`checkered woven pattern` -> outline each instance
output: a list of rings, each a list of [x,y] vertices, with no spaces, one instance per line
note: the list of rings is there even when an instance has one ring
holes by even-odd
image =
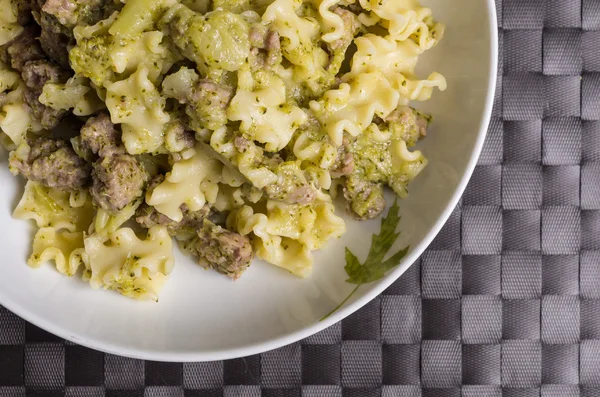
[[[482,157],[460,205],[424,256],[384,294],[341,323],[299,343],[257,356],[224,362],[179,364],[145,362],[98,353],[63,341],[36,328],[0,307],[0,397],[101,397],[217,397],[327,397],[600,397],[600,0],[504,0],[497,3],[500,22],[500,77],[492,121]]]

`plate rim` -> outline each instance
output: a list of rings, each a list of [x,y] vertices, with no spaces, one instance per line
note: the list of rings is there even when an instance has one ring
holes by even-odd
[[[480,156],[491,119],[498,75],[498,26],[496,6],[494,0],[487,0],[490,35],[490,76],[483,117],[480,123],[479,131],[471,157],[452,197],[428,234],[408,254],[402,266],[395,269],[376,284],[362,296],[343,307],[324,320],[315,322],[293,332],[265,341],[252,343],[246,346],[212,351],[202,351],[172,352],[160,350],[131,348],[99,340],[90,340],[70,332],[61,326],[36,316],[0,291],[0,304],[13,313],[28,322],[61,338],[85,347],[106,353],[137,359],[165,362],[208,362],[232,359],[254,355],[273,350],[296,342],[319,332],[335,324],[358,310],[379,295],[405,272],[409,269],[435,238],[449,218],[465,190]]]

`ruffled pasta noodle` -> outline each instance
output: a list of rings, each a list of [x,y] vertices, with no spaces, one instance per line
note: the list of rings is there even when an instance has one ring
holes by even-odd
[[[16,1],[20,0],[0,0],[0,45],[4,45],[15,38],[23,31],[23,27],[18,24],[17,19]]]
[[[159,31],[144,32],[139,36],[128,40],[122,39],[118,45],[115,45],[109,55],[115,72],[120,73],[131,73],[142,67],[148,70],[148,79],[153,82],[171,66],[176,59],[174,55],[163,42],[163,33]]]
[[[38,122],[34,120],[23,100],[24,83],[18,73],[11,70],[4,63],[0,62],[0,95],[5,95],[4,99],[0,102],[0,130],[11,140],[5,142],[4,146],[9,146],[11,149],[20,144],[28,131],[36,132],[42,129]]]
[[[144,200],[140,198],[129,204],[124,208],[116,213],[111,213],[104,209],[99,209],[96,214],[92,223],[90,232],[95,233],[102,236],[109,235],[115,232],[126,222],[134,216],[137,209]]]
[[[358,0],[363,8],[371,13],[362,15],[358,17],[363,24],[370,26],[380,23],[388,29],[390,35],[394,40],[401,41],[412,39],[424,50],[430,49],[438,43],[443,33],[444,26],[433,21],[431,9],[421,6],[417,0]]]
[[[236,278],[247,268],[253,255],[303,278],[311,274],[314,252],[345,232],[344,220],[336,215],[332,199],[342,192],[351,215],[368,220],[384,210],[383,187],[388,185],[400,198],[408,195],[407,186],[428,164],[423,152],[411,149],[425,134],[430,117],[410,107],[412,101],[427,101],[436,89],[446,90],[446,80],[437,71],[422,77],[414,72],[420,56],[440,42],[445,27],[433,19],[431,10],[413,0],[124,0],[102,3],[106,9],[51,20],[73,33],[68,49],[70,70],[63,75],[44,54],[44,38],[31,54],[46,72],[58,75],[41,87],[32,87],[31,77],[10,67],[17,65],[8,50],[0,63],[0,144],[10,150],[10,172],[27,174],[28,161],[40,169],[86,166],[80,178],[61,178],[61,190],[28,180],[13,217],[36,222],[37,230],[28,264],[34,268],[52,260],[60,273],[73,277],[83,266],[83,277],[94,288],[111,289],[131,298],[155,300],[174,264],[171,235],[204,266]],[[55,111],[57,124],[65,114],[86,123],[85,133],[59,145],[43,145],[53,136],[35,119],[48,108]],[[23,16],[16,0],[0,0],[0,47],[26,31],[18,23]],[[79,0],[63,0],[65,11],[88,7]],[[131,227],[134,220],[143,228],[149,228],[145,237]],[[52,157],[55,146],[60,146],[61,155]]]
[[[267,81],[261,84],[254,83],[250,70],[239,70],[238,75],[238,90],[227,111],[228,120],[241,121],[240,131],[246,134],[256,141],[265,144],[265,151],[276,152],[286,147],[296,129],[306,121],[307,115],[299,107],[287,104],[285,86],[282,80],[275,75],[268,76]]]
[[[310,102],[310,107],[325,129],[334,143],[338,146],[342,145],[344,131],[353,136],[359,136],[365,128],[369,126],[376,115],[383,118],[390,114],[399,104],[400,94],[380,71],[374,71],[369,73],[363,73],[346,83],[342,83],[338,89],[327,91],[321,100]]]
[[[125,80],[113,83],[107,85],[106,105],[111,115],[112,122],[116,124],[122,124],[122,139],[129,154],[149,153],[156,151],[164,142],[163,130],[165,125],[170,119],[169,114],[164,111],[165,101],[154,85],[148,78],[148,70],[142,67]]]
[[[158,295],[165,281],[165,277],[172,272],[174,261],[172,250],[172,241],[165,227],[156,226],[149,229],[146,239],[139,239],[131,228],[122,228],[105,236],[94,234],[84,239],[85,252],[84,259],[86,270],[85,278],[89,280],[90,284],[94,289],[101,288],[115,290],[123,295],[143,299],[158,300]]]
[[[89,116],[106,106],[98,97],[95,90],[90,87],[89,81],[81,76],[76,75],[68,80],[65,84],[55,83],[48,83],[44,85],[42,94],[39,98],[40,102],[45,105],[56,110],[67,110],[72,109],[75,116]]]
[[[54,261],[57,269],[60,273],[69,277],[74,276],[79,268],[83,263],[83,256],[85,255],[84,244],[84,232],[70,232],[66,230],[60,230],[50,227],[39,228],[34,238],[33,245],[33,251],[27,263],[31,267],[36,268],[49,261]]]
[[[227,127],[222,127],[213,133],[210,139],[210,146],[219,154],[238,168],[241,174],[245,177],[256,187],[260,189],[266,186],[277,182],[278,178],[276,174],[264,166],[257,164],[257,160],[263,157],[263,150],[254,144],[250,143],[245,151],[241,152],[236,149],[233,142],[235,138]]]
[[[331,11],[331,8],[339,3],[339,0],[322,0],[318,5],[318,9],[322,22],[322,32],[324,33],[321,38],[324,41],[330,43],[340,39],[344,35],[345,31],[344,23],[341,17]]]
[[[90,198],[86,198],[85,202],[82,206],[78,203],[79,199],[73,197],[76,193],[72,193],[44,186],[36,182],[28,181],[25,187],[23,195],[16,207],[13,214],[15,218],[23,220],[33,219],[39,228],[51,227],[57,230],[65,229],[71,232],[82,231],[86,231],[91,222],[94,214]],[[70,203],[77,203],[77,206],[70,205]]]
[[[199,211],[207,202],[214,203],[218,193],[218,183],[221,179],[222,165],[219,161],[208,155],[200,144],[196,148],[188,151],[185,158],[174,164],[171,171],[166,175],[165,180],[146,195],[146,202],[150,205],[154,206],[157,210],[175,221],[181,221],[183,215],[180,207],[184,204],[192,211]]]
[[[328,62],[328,54],[318,46],[313,45],[313,40],[319,33],[320,27],[314,19],[299,16],[297,13],[302,5],[302,0],[276,0],[268,6],[262,17],[262,21],[270,25],[283,39],[281,43],[281,47],[284,55],[289,62],[295,66],[294,72],[296,79],[309,81],[318,80],[328,73],[324,69]]]
[[[312,268],[313,258],[311,252],[321,248],[331,239],[339,237],[345,232],[345,224],[343,220],[334,214],[334,206],[329,202],[319,202],[309,205],[291,205],[268,200],[266,213],[256,213],[251,206],[245,206],[238,210],[232,212],[228,220],[228,225],[244,235],[252,235],[254,247],[259,258],[283,268],[300,277],[305,277],[309,275]]]

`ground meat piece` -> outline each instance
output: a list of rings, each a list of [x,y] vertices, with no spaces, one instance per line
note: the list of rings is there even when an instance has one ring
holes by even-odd
[[[280,39],[279,34],[277,31],[269,30],[269,31],[265,40],[265,48],[268,52],[278,50],[280,49]]]
[[[252,63],[254,67],[258,67],[271,66],[279,63],[281,59],[280,37],[278,32],[268,29],[263,26],[257,26],[250,29],[249,37],[251,45]]]
[[[183,120],[173,120],[165,127],[165,146],[168,151],[173,152],[180,152],[186,149],[194,147],[196,142],[195,134],[193,131],[187,130]]]
[[[85,161],[78,157],[71,147],[65,141],[46,138],[41,138],[28,141],[29,149],[25,156],[21,155],[20,150],[14,151],[10,159],[10,169],[15,173],[19,173],[23,175],[28,179],[38,182],[46,186],[56,188],[63,190],[76,190],[89,185],[91,167]]]
[[[100,159],[94,164],[92,174],[93,183],[90,192],[96,205],[108,211],[113,212],[119,211],[131,202],[143,194],[143,190],[147,180],[147,174],[135,157],[127,154],[112,154],[111,156],[105,157]]]
[[[265,186],[264,191],[270,199],[281,201],[291,204],[297,204],[304,205],[312,203],[316,198],[317,192],[315,188],[306,182],[299,182],[294,179],[281,179],[276,183]]]
[[[94,24],[100,20],[104,14],[106,0],[46,0],[42,8],[42,11],[52,16],[63,25],[69,27],[73,27],[79,24]]]
[[[224,125],[227,121],[226,110],[234,94],[233,88],[218,84],[209,79],[200,79],[189,93],[189,98],[187,98],[188,105],[186,108],[186,112],[191,119],[199,123],[202,128],[217,129]]]
[[[162,175],[157,175],[152,178],[151,178],[146,187],[148,193],[149,192],[150,193],[159,185],[165,180],[165,175],[160,174]]]
[[[385,208],[386,204],[383,192],[383,185],[379,183],[374,183],[356,176],[348,176],[344,183],[344,197],[347,201],[347,211],[356,218],[362,220],[367,220],[377,217]]]
[[[240,136],[236,136],[233,141],[235,147],[239,152],[243,153],[247,151],[250,147],[251,143],[247,138]]]
[[[430,118],[424,114],[414,109],[407,106],[400,106],[387,116],[385,120],[390,125],[390,129],[398,134],[400,138],[406,141],[408,146],[414,145],[420,138],[425,137],[427,133],[427,129]]]
[[[331,171],[336,177],[349,175],[355,170],[354,156],[350,149],[350,140],[348,136],[344,136],[342,145],[338,149],[338,154],[335,162],[331,169]]]
[[[136,212],[136,222],[145,228],[149,228],[156,225],[163,225],[167,227],[167,231],[172,236],[188,234],[194,235],[210,212],[210,207],[206,205],[198,211],[190,211],[186,204],[182,204],[181,208],[183,215],[182,221],[178,222],[174,221],[165,215],[159,212],[153,207],[145,203],[143,203]]]
[[[72,26],[77,23],[79,18],[78,11],[79,6],[78,1],[68,0],[47,0],[43,6],[42,11],[54,16],[60,23],[66,26]]]
[[[38,61],[29,62],[22,68],[22,76],[25,83],[28,87],[36,90],[41,91],[46,82],[64,82],[69,76],[57,66],[45,60],[36,60]]]
[[[13,40],[0,47],[0,58],[4,63],[9,64],[14,70],[21,71],[24,65],[29,62],[40,60],[45,58],[45,54],[40,45],[37,39],[40,33],[39,26],[32,25],[25,27],[22,33]]]
[[[30,108],[33,115],[42,126],[47,129],[51,129],[57,126],[65,112],[64,110],[56,110],[46,106],[39,102],[39,97],[42,93],[44,84],[48,82],[64,82],[69,77],[66,73],[56,65],[44,60],[29,62],[22,67],[22,77],[27,87],[23,95],[24,100]]]
[[[199,264],[206,268],[211,268],[222,274],[226,275],[233,279],[239,278],[244,271],[248,268],[254,256],[254,253],[250,241],[248,237],[228,230],[216,225],[208,220],[204,220],[202,226],[198,231],[198,240],[196,246],[199,257]]]
[[[290,193],[288,200],[290,202],[302,205],[307,205],[314,201],[316,197],[316,190],[311,186],[304,185],[306,186],[301,186],[296,189]]]
[[[62,33],[58,33],[42,26],[42,31],[39,40],[41,47],[48,57],[62,68],[65,69],[70,69],[68,47],[72,42],[72,38]]]
[[[87,120],[86,124],[80,129],[80,143],[82,149],[91,151],[94,154],[104,157],[108,156],[116,152],[122,152],[120,133],[117,131],[108,114],[103,112],[98,115]]]
[[[331,45],[331,49],[335,51],[336,50],[343,49],[345,50],[352,41],[356,32],[361,26],[359,21],[355,14],[348,10],[338,7],[332,11],[336,14],[340,16],[344,24],[344,32],[341,38],[335,41]]]
[[[354,157],[352,153],[346,151],[341,147],[338,151],[338,156],[334,165],[331,171],[337,175],[335,176],[343,176],[350,175],[353,171],[355,166],[354,161]]]
[[[226,109],[228,106],[234,94],[233,90],[229,87],[218,84],[209,79],[200,79],[197,83],[194,89],[191,93],[191,102],[196,103],[208,100],[209,102],[208,106],[215,107],[222,109]]]
[[[258,25],[252,27],[249,32],[249,40],[252,47],[264,48],[264,42],[265,32],[267,28],[266,26],[262,25]]]

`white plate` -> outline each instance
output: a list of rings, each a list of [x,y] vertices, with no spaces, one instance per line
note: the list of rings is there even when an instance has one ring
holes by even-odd
[[[465,188],[481,150],[491,113],[496,80],[497,42],[496,12],[493,0],[431,0],[424,2],[433,8],[435,17],[447,25],[446,37],[441,44],[423,57],[419,65],[425,75],[434,70],[446,75],[449,89],[443,93],[435,92],[432,100],[423,107],[434,114],[434,125],[420,146],[431,163],[410,188],[410,197],[401,203],[402,218],[401,225],[402,235],[397,247],[408,243],[413,247],[400,266],[379,282],[362,287],[342,309],[322,322],[318,320],[344,299],[354,286],[345,283],[343,249],[348,245],[361,259],[368,250],[371,234],[379,229],[379,221],[359,223],[348,220],[348,233],[317,254],[312,278],[302,280],[272,266],[257,261],[236,283],[213,272],[205,271],[185,256],[177,254],[175,269],[157,304],[136,302],[111,292],[95,291],[79,280],[62,277],[49,264],[37,270],[29,269],[25,262],[30,250],[32,225],[10,218],[23,185],[6,170],[6,153],[0,154],[0,183],[3,187],[0,197],[0,250],[2,254],[0,284],[0,304],[41,328],[79,344],[115,354],[162,361],[204,361],[226,359],[254,354],[286,345],[324,329],[355,311],[379,294],[405,271],[423,251],[444,224]]]

